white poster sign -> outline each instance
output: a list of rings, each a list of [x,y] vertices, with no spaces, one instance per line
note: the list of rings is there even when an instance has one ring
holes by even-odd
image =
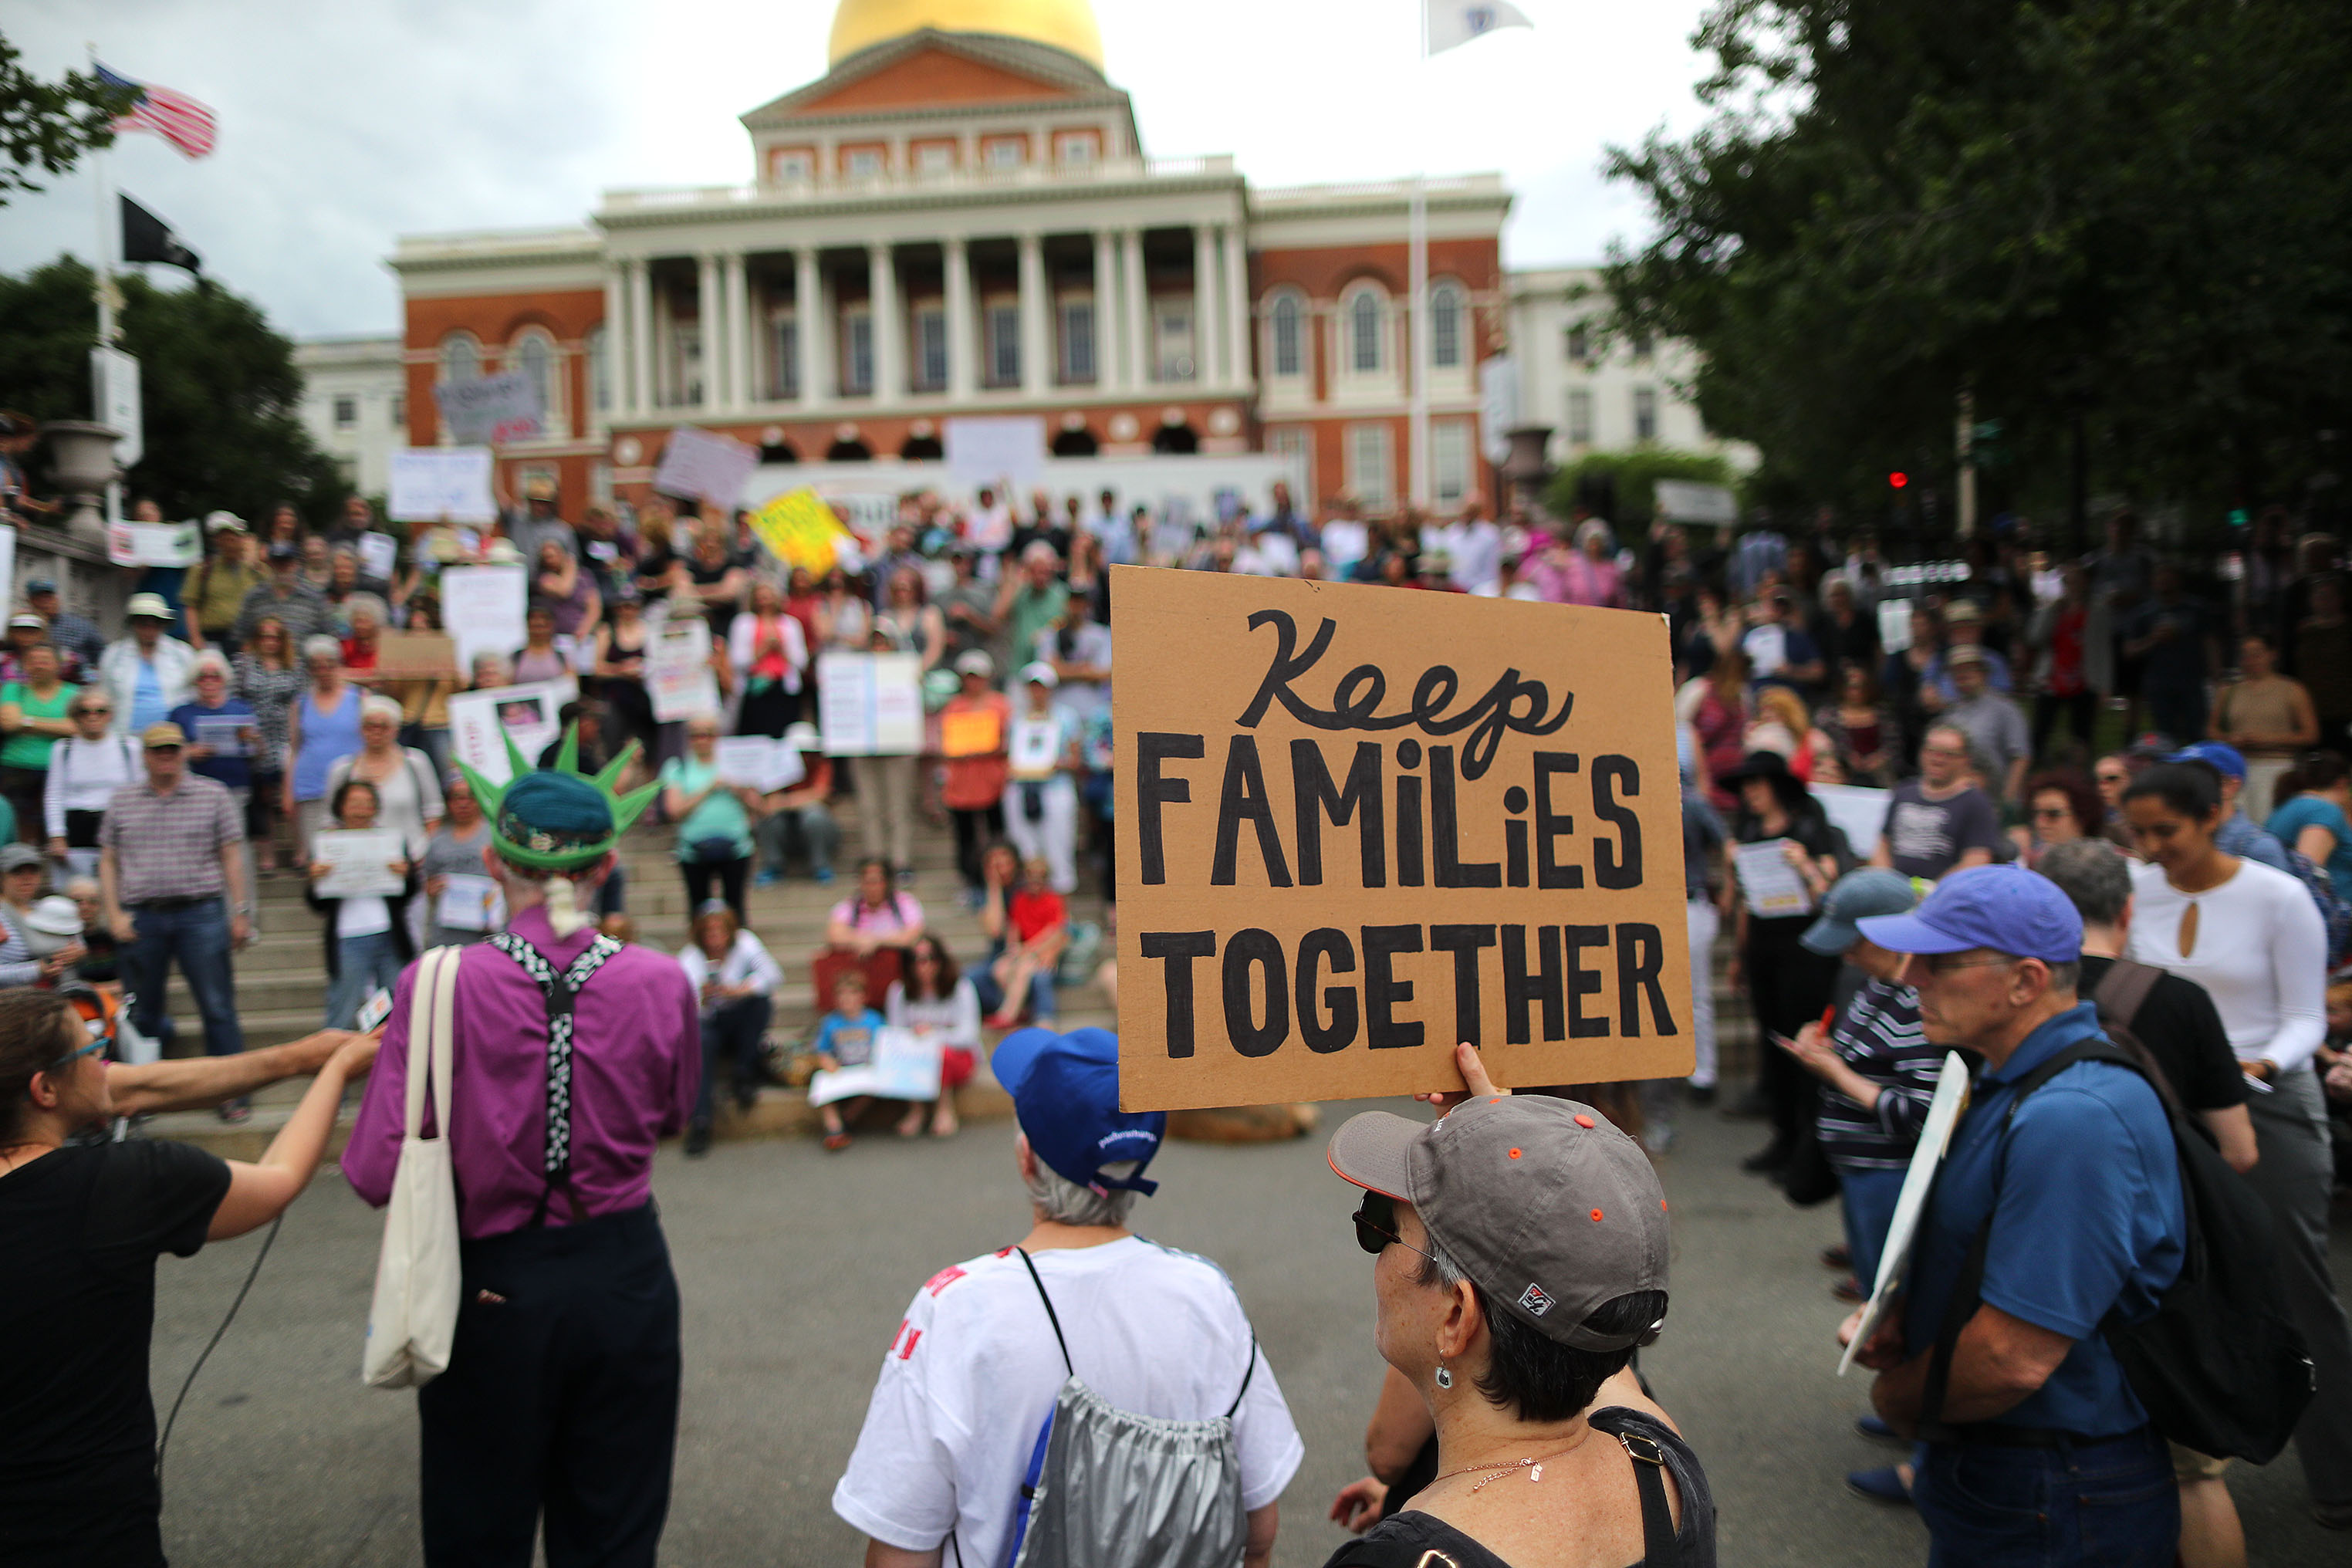
[[[911,755],[921,750],[923,719],[920,694],[920,657],[910,653],[868,654],[828,653],[818,660],[819,725],[826,753],[833,756]]]
[[[321,899],[345,899],[367,896],[387,897],[399,895],[404,887],[404,874],[390,868],[408,857],[402,833],[393,829],[331,829],[313,835],[311,853],[314,860],[331,868],[311,886]]]
[[[136,358],[116,347],[100,344],[91,349],[91,369],[97,422],[110,426],[121,434],[113,454],[115,462],[126,471],[143,458],[143,422],[141,364]]]
[[[14,526],[0,526],[0,605],[12,605],[15,602],[13,597],[17,532]]]
[[[1866,860],[1874,852],[1881,837],[1892,801],[1891,790],[1848,785],[1811,784],[1811,793],[1821,803],[1830,821],[1843,832],[1856,857]]]
[[[1035,719],[1024,717],[1014,720],[1011,727],[1009,752],[1010,773],[1013,778],[1025,781],[1042,780],[1054,774],[1060,760],[1055,748],[1061,727],[1054,718]]]
[[[194,565],[203,557],[200,530],[196,523],[153,523],[120,522],[109,525],[109,558],[114,564],[129,566],[183,567]]]
[[[757,448],[740,441],[688,426],[675,426],[666,443],[652,488],[667,495],[698,498],[730,510],[739,504],[744,485],[760,461]]]
[[[486,446],[396,450],[390,454],[388,511],[393,521],[488,523],[498,515],[492,493],[492,454]]]
[[[1857,1352],[1874,1332],[1907,1272],[1920,1222],[1937,1167],[1945,1156],[1968,1102],[1969,1075],[1964,1059],[1956,1052],[1947,1052],[1926,1120],[1899,1194],[1882,1253],[1872,1295],[1863,1310],[1856,1332],[1841,1359],[1837,1373],[1842,1376],[1850,1369]]]
[[[504,928],[507,913],[503,896],[497,882],[486,875],[451,874],[443,879],[445,884],[436,905],[436,917],[438,924],[446,930],[492,931]]]
[[[565,679],[452,694],[447,702],[453,756],[495,784],[505,784],[512,774],[503,735],[510,738],[525,758],[535,763],[541,751],[562,738],[561,709],[577,695],[576,684]]]
[[[712,644],[708,622],[698,615],[662,622],[646,645],[646,682],[656,721],[666,723],[720,714],[722,705],[714,672],[709,668]]]
[[[805,775],[800,750],[781,740],[759,735],[723,736],[717,748],[716,765],[721,781],[751,788],[764,795],[789,789]]]
[[[362,575],[388,583],[392,580],[397,564],[398,552],[397,541],[388,534],[372,531],[361,535],[357,542],[358,554]]]
[[[460,446],[498,445],[536,437],[543,432],[544,408],[535,382],[520,370],[461,382],[445,382],[436,386],[435,396],[443,421],[450,429],[454,441]]]
[[[1737,499],[1731,489],[1724,486],[1687,480],[1659,479],[1654,483],[1654,507],[1658,518],[1670,521],[1727,526],[1736,524],[1738,517]]]
[[[1026,487],[1041,477],[1046,454],[1046,426],[1043,416],[1000,416],[949,418],[941,426],[944,453],[950,478],[961,484]]]
[[[1876,608],[1882,650],[1889,655],[1907,651],[1911,645],[1911,627],[1910,621],[1913,601],[1906,598],[1881,600]]]
[[[1793,841],[1782,837],[1737,845],[1734,851],[1735,864],[1748,912],[1759,919],[1808,914],[1814,906],[1808,884],[1787,858],[1786,849]]]
[[[459,671],[470,679],[476,655],[487,652],[510,657],[526,640],[525,613],[527,602],[528,569],[521,564],[448,567],[440,577],[443,624],[456,641]]]
[[[940,1041],[922,1037],[908,1028],[885,1027],[876,1031],[867,1062],[815,1074],[809,1084],[808,1102],[819,1106],[858,1096],[924,1102],[939,1099],[942,1052]]]

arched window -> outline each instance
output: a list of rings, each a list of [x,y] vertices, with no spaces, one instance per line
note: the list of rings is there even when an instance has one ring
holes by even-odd
[[[445,383],[462,383],[478,379],[480,374],[480,352],[478,344],[469,333],[456,332],[444,339],[440,351],[439,379]]]
[[[1348,309],[1350,342],[1349,365],[1356,374],[1377,374],[1385,368],[1387,359],[1385,341],[1387,313],[1384,299],[1376,289],[1365,285],[1351,296]]]
[[[1280,378],[1295,378],[1306,374],[1305,311],[1301,300],[1295,292],[1286,291],[1276,295],[1269,310],[1269,374]]]
[[[527,328],[512,342],[507,356],[508,367],[521,373],[534,387],[543,411],[542,435],[556,436],[563,427],[562,417],[562,385],[554,342],[543,328]]]
[[[1464,296],[1461,288],[1449,281],[1438,283],[1432,290],[1430,305],[1432,363],[1435,369],[1460,369],[1464,363]]]

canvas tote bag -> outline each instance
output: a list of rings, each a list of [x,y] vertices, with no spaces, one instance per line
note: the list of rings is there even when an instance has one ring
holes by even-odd
[[[460,1304],[460,1237],[453,1165],[447,1136],[450,1121],[454,989],[463,949],[445,946],[430,951],[421,959],[413,992],[407,1046],[404,1134],[389,1202],[363,1358],[363,1378],[371,1387],[398,1388],[424,1385],[448,1367]],[[433,1139],[421,1136],[428,1073],[438,1132]]]

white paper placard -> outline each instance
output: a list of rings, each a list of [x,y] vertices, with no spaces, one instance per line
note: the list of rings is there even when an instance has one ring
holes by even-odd
[[[528,569],[521,564],[450,567],[441,574],[442,625],[456,640],[460,677],[471,679],[475,657],[486,652],[509,657],[524,645],[527,633],[525,620],[528,592]]]
[[[516,370],[461,382],[443,382],[435,387],[436,403],[442,418],[458,445],[499,444],[532,438],[543,433],[544,408],[536,383],[523,372]]]
[[[887,1026],[875,1031],[871,1058],[864,1065],[815,1073],[808,1088],[809,1103],[819,1106],[858,1096],[924,1102],[939,1099],[942,1049],[939,1042],[926,1039],[908,1029]]]
[[[210,748],[213,758],[241,758],[249,754],[244,737],[246,731],[256,728],[257,722],[252,716],[234,714],[209,715],[200,712],[194,717],[194,733],[188,739],[194,744]]]
[[[1837,1373],[1843,1376],[1853,1363],[1857,1350],[1868,1342],[1906,1276],[1927,1197],[1937,1169],[1947,1153],[1969,1100],[1969,1077],[1963,1058],[1957,1052],[1947,1052],[1927,1118],[1902,1186],[1885,1240],[1872,1295],[1863,1309],[1858,1329],[1841,1358]]]
[[[1027,781],[1045,779],[1055,772],[1059,761],[1055,742],[1061,729],[1057,721],[1050,717],[1045,719],[1023,718],[1014,720],[1010,728],[1009,765],[1013,778]]]
[[[1786,858],[1785,848],[1792,840],[1777,838],[1735,846],[1735,860],[1748,913],[1760,919],[1809,914],[1814,907],[1809,888],[1796,868]]]
[[[1874,852],[1881,837],[1892,801],[1891,790],[1846,785],[1811,784],[1810,793],[1821,803],[1831,823],[1843,832],[1857,858],[1866,861]]]
[[[202,557],[200,530],[196,523],[151,523],[125,522],[109,525],[109,558],[114,564],[130,566],[184,567],[195,564]]]
[[[16,540],[16,529],[13,526],[0,525],[0,605],[13,605]]]
[[[947,418],[942,425],[943,450],[951,480],[971,485],[1025,487],[1041,476],[1046,451],[1046,426],[1043,416],[1008,416]]]
[[[909,653],[869,654],[827,652],[818,661],[819,722],[826,753],[833,756],[910,755],[921,751],[923,720],[919,689],[920,656]]]
[[[709,668],[712,644],[708,622],[698,614],[676,620],[665,619],[646,644],[646,684],[656,721],[666,723],[719,715],[722,705],[714,672]]]
[[[719,778],[726,783],[750,787],[764,795],[787,789],[805,776],[800,751],[781,740],[760,735],[722,737],[718,744],[715,761]]]
[[[576,684],[568,680],[528,684],[452,694],[447,700],[453,757],[476,770],[493,784],[503,784],[512,774],[501,732],[510,735],[527,761],[534,762],[546,746],[561,739],[560,709],[577,695]]]
[[[1882,652],[1892,654],[1907,651],[1911,644],[1910,617],[1913,603],[1910,599],[1881,600],[1876,608]]]
[[[492,493],[492,454],[486,446],[398,449],[390,454],[387,509],[392,521],[415,522],[489,523],[498,515]]]
[[[662,458],[652,483],[655,489],[666,495],[698,498],[731,510],[740,501],[744,484],[760,462],[758,449],[743,442],[688,426],[675,426],[665,444]]]
[[[328,829],[313,836],[312,858],[331,868],[313,884],[313,890],[322,899],[344,899],[366,896],[391,897],[403,892],[404,877],[389,869],[392,864],[406,859],[406,847],[402,835],[394,829]]]
[[[390,583],[397,566],[398,542],[391,535],[371,531],[361,535],[357,544],[361,571],[363,575]]]
[[[446,930],[488,931],[503,929],[506,919],[505,901],[498,883],[487,875],[450,874],[444,879],[445,885],[436,905],[436,921]]]

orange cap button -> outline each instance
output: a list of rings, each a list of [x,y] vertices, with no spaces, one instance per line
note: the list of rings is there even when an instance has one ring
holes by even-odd
[[[1598,1223],[1601,1222],[1603,1218],[1603,1210],[1595,1207],[1591,1213],[1591,1217],[1593,1222]]]
[[[1591,1117],[1582,1114],[1578,1114],[1573,1119],[1576,1124],[1582,1128],[1589,1129],[1594,1128],[1596,1124]]]
[[[1522,1150],[1515,1147],[1507,1151],[1507,1157],[1512,1160],[1517,1160],[1521,1157]]]

